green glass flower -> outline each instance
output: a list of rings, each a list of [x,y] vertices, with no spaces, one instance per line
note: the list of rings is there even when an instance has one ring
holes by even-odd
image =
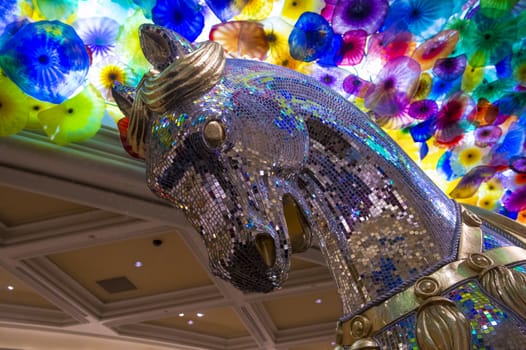
[[[465,50],[468,57],[469,64],[473,67],[480,67],[497,63],[512,52],[512,48],[518,37],[520,31],[517,27],[517,21],[514,17],[494,19],[486,17],[478,12],[468,24],[466,30],[461,33],[462,46]]]

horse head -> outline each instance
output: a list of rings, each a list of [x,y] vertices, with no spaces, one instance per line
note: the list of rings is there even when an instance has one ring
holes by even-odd
[[[281,285],[286,278],[292,252],[306,250],[310,244],[310,232],[303,206],[298,205],[302,200],[296,189],[291,185],[307,159],[308,147],[308,134],[303,120],[292,113],[285,104],[243,82],[243,76],[229,70],[237,68],[226,67],[222,48],[217,44],[209,42],[194,46],[172,31],[151,25],[143,25],[140,32],[141,46],[146,57],[154,67],[134,90],[120,86],[114,88],[114,97],[121,108],[130,118],[128,137],[134,151],[146,158],[148,184],[153,192],[184,210],[188,219],[204,240],[213,273],[229,281],[241,290],[267,292]],[[271,123],[261,116],[275,115]],[[289,221],[287,226],[285,210]]]

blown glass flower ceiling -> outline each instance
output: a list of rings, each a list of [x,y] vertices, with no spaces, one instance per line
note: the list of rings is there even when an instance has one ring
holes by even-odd
[[[191,41],[213,40],[221,43],[231,56],[259,60],[288,67],[309,75],[342,94],[382,126],[443,190],[459,201],[480,206],[526,223],[526,0],[502,1],[444,0],[201,0],[3,0],[0,5],[0,136],[7,136],[25,129],[40,129],[59,145],[82,141],[95,135],[103,120],[125,134],[126,120],[116,107],[109,90],[115,82],[134,86],[149,68],[138,43],[138,28],[141,23],[152,22],[175,30]]]

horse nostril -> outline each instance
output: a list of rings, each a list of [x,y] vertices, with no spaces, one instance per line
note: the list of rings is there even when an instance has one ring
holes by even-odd
[[[256,244],[256,248],[261,257],[265,263],[268,267],[272,267],[275,263],[276,257],[276,251],[275,247],[274,240],[269,234],[265,233],[258,233],[255,239]]]
[[[292,249],[292,253],[300,253],[305,251],[310,248],[312,239],[312,232],[308,221],[300,207],[291,194],[285,194],[282,199],[283,209],[284,214]]]
[[[218,120],[210,120],[205,126],[203,132],[203,136],[206,142],[209,147],[216,148],[220,146],[224,142],[226,138],[226,133],[224,125]]]

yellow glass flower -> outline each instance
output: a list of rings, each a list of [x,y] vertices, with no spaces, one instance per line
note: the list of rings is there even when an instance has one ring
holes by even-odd
[[[481,187],[481,188],[480,192],[484,194],[485,197],[493,198],[497,199],[501,197],[504,190],[504,188],[501,182],[498,178],[493,178],[485,182]]]
[[[37,130],[42,128],[42,127],[38,118],[38,114],[43,111],[56,105],[48,102],[41,101],[30,96],[27,96],[26,104],[28,105],[29,109],[29,116],[28,121],[25,127],[26,129],[30,129]]]
[[[271,14],[273,7],[274,0],[249,0],[243,8],[241,13],[234,18],[237,20],[250,20],[257,21],[262,20],[266,18]]]
[[[82,91],[72,98],[56,106],[39,113],[38,117],[42,125],[44,130],[50,139],[57,144],[64,145],[73,142],[83,141],[94,136],[101,126],[101,121],[104,116],[105,106],[104,100],[96,88],[89,84]]]
[[[29,106],[25,103],[26,99],[26,95],[6,76],[5,77],[1,71],[0,74],[0,136],[5,136],[15,134],[22,130],[25,126],[28,120],[29,114]]]
[[[459,152],[458,159],[460,164],[466,168],[471,168],[479,164],[483,156],[483,153],[479,147],[473,146],[474,147],[470,147],[466,148]]]
[[[112,56],[108,56],[91,68],[88,74],[88,79],[101,93],[106,101],[113,101],[111,90],[115,83],[116,82],[123,84],[132,86],[135,85],[135,75],[131,69],[120,61],[118,57]]]
[[[430,74],[428,73],[423,73],[420,77],[417,89],[413,97],[413,100],[421,100],[427,98],[427,97],[431,91],[432,87],[432,78]]]
[[[288,38],[293,28],[292,26],[285,22],[281,18],[275,17],[271,17],[262,22],[267,41],[269,48],[269,53],[266,60],[268,63],[278,64],[290,55],[289,51]]]
[[[488,196],[487,195],[482,197],[477,201],[477,206],[487,210],[493,210],[497,207],[498,201],[498,199],[490,196]]]
[[[325,6],[324,1],[316,0],[285,0],[283,6],[281,16],[286,19],[294,23],[296,22],[301,15],[305,12],[313,12],[320,13],[324,6]]]
[[[122,82],[126,80],[126,73],[123,68],[116,65],[109,64],[103,67],[99,75],[99,79],[104,88],[109,89],[114,85],[115,81]]]
[[[483,81],[485,68],[483,67],[473,67],[468,64],[464,72],[462,79],[461,88],[466,92],[472,91]]]

